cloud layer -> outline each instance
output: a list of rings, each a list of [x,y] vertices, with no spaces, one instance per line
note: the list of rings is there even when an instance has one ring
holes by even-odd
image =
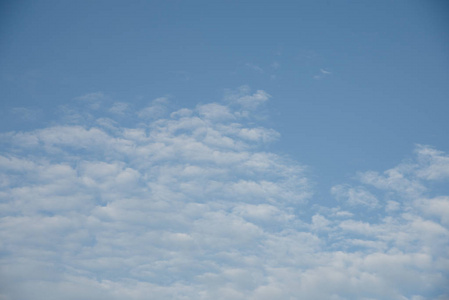
[[[209,103],[173,111],[167,107],[168,99],[158,98],[139,110],[119,101],[114,103],[102,93],[93,93],[73,100],[77,107],[64,108],[64,122],[29,132],[2,133],[0,225],[0,299],[239,299],[448,299],[447,283],[449,276],[449,196],[433,191],[434,185],[445,185],[449,176],[449,156],[428,146],[416,146],[414,159],[381,173],[369,171],[357,174],[356,183],[342,183],[331,188],[330,193],[335,199],[333,206],[324,207],[313,204],[313,185],[308,178],[306,168],[290,159],[264,150],[267,144],[279,138],[278,132],[257,125],[252,116],[271,96],[262,89],[252,93],[247,86],[227,93],[224,103]]]

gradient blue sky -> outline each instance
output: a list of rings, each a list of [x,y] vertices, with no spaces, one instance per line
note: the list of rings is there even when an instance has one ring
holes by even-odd
[[[402,232],[415,242],[412,227],[425,216],[441,227],[440,244],[427,254],[430,260],[448,260],[441,252],[448,242],[448,218],[438,215],[439,209],[424,209],[423,199],[445,212],[448,204],[449,98],[449,4],[445,1],[399,1],[1,1],[0,7],[0,121],[4,203],[3,231],[9,238],[2,253],[4,266],[35,256],[26,253],[12,254],[27,234],[9,237],[10,229],[13,216],[70,218],[66,208],[51,209],[50,203],[30,205],[22,193],[51,184],[52,164],[77,170],[76,188],[65,182],[73,203],[72,211],[84,216],[98,216],[98,208],[118,203],[124,198],[141,199],[151,182],[164,185],[164,199],[174,197],[183,203],[215,181],[222,185],[195,200],[199,203],[233,200],[219,208],[210,203],[207,212],[228,212],[222,218],[252,224],[262,231],[256,241],[240,241],[254,245],[282,238],[289,244],[288,234],[279,229],[285,225],[292,235],[306,233],[323,240],[309,272],[341,250],[346,256],[355,253],[366,260],[370,254],[395,253],[425,255],[418,249],[392,245],[386,226],[393,232],[402,224],[415,224]],[[84,277],[99,284],[109,280],[122,287],[130,280],[154,284],[162,299],[180,299],[171,294],[182,282],[187,288],[178,292],[188,298],[201,290],[204,299],[217,298],[214,291],[200,287],[198,277],[220,273],[206,264],[200,270],[186,269],[182,275],[164,270],[164,282],[119,268],[114,275],[102,267],[88,269],[85,261],[70,266],[59,256],[64,250],[47,244],[53,251],[48,260],[57,265],[50,273],[78,276],[82,287]],[[331,247],[337,241],[354,241],[352,234],[345,231],[352,222],[330,220],[350,207],[358,222],[383,228],[369,241],[387,244],[365,252],[356,252],[357,244]],[[381,297],[365,286],[331,291],[325,296],[290,286],[285,278],[294,276],[279,275],[267,299],[275,299],[285,287],[283,297],[306,294],[311,299],[334,296],[338,299]],[[443,276],[434,282],[435,288],[412,289],[414,279],[388,294],[385,299],[433,299],[448,292],[441,283],[448,278],[447,266],[427,266],[422,273]],[[106,178],[89,172],[101,165],[122,179],[126,177],[139,193],[122,188],[120,201],[107,193]],[[210,170],[198,181],[179,179],[172,168],[185,166],[211,167],[210,163],[224,169],[222,175]],[[237,286],[227,299],[259,298],[258,289],[270,286],[266,280],[256,281],[244,288]],[[208,154],[204,147],[219,150],[227,164],[215,157],[204,166],[191,151]],[[0,299],[17,299],[22,286],[27,286],[25,275],[17,271],[18,284]],[[106,232],[73,225],[70,230],[87,232],[92,240]],[[148,149],[167,152],[164,158],[145,158]],[[227,156],[231,150],[248,169],[234,171],[235,157]],[[257,203],[256,214],[264,214],[264,222],[245,215]],[[272,257],[276,251],[267,246],[254,257]],[[187,148],[179,147],[187,136],[199,142]],[[148,159],[158,166],[153,178],[151,170],[143,168]],[[204,237],[204,231],[188,227],[192,236]],[[170,150],[155,147],[161,143],[179,145]],[[97,206],[85,199],[94,189]],[[71,289],[62,283],[56,289],[63,294]],[[90,299],[111,297],[106,287],[104,292]],[[41,197],[59,196],[58,191],[44,192]],[[163,230],[155,225],[154,236],[163,237]],[[181,188],[170,185],[165,176],[180,184]],[[287,204],[293,196],[302,206]],[[178,227],[168,222],[169,232],[176,232]],[[174,209],[172,214],[175,219],[184,214]],[[164,295],[159,286],[172,286]],[[276,166],[271,169],[258,168],[259,164]],[[288,265],[279,261],[269,268]],[[244,256],[246,252],[236,246],[235,251]],[[135,152],[122,150],[132,144]],[[60,241],[62,249],[70,241]],[[223,263],[223,257],[210,260]],[[255,196],[265,200],[251,202]],[[50,181],[36,180],[40,175]],[[164,243],[159,249],[171,248]],[[257,189],[267,192],[262,197]],[[207,227],[209,219],[201,219]]]

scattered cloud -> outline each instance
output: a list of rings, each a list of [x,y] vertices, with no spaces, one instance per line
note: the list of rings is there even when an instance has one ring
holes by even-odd
[[[250,117],[270,96],[263,89],[252,93],[249,87],[244,86],[235,91],[228,91],[223,103],[207,103],[170,112],[165,98],[158,98],[141,110],[115,102],[99,107],[92,119],[84,118],[31,131],[2,133],[0,160],[0,299],[147,299],[149,295],[156,299],[445,299],[449,294],[447,283],[449,276],[449,222],[448,216],[449,199],[447,195],[430,195],[430,184],[447,184],[447,154],[427,146],[417,146],[414,159],[383,172],[363,171],[356,176],[357,184],[344,183],[334,186],[330,192],[339,200],[327,208],[314,204],[313,185],[308,178],[307,168],[285,157],[266,151],[265,145],[279,138],[279,133],[255,123]],[[118,119],[120,112],[129,112],[126,126]]]

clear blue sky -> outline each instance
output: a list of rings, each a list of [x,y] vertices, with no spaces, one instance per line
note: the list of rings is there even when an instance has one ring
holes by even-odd
[[[350,221],[330,221],[336,201],[343,212],[345,203],[364,221],[383,227],[370,241],[388,244],[362,254],[400,251],[408,255],[424,254],[415,249],[395,248],[386,239],[382,220],[399,217],[398,209],[417,210],[415,221],[428,217],[446,232],[438,238],[447,244],[448,220],[421,209],[423,196],[434,199],[436,211],[446,209],[449,139],[449,4],[445,1],[324,1],[1,1],[0,6],[0,128],[4,141],[0,148],[4,157],[3,194],[8,199],[3,218],[27,214],[21,205],[29,206],[21,193],[34,187],[51,185],[52,164],[69,166],[76,170],[80,186],[70,188],[69,198],[84,202],[90,190],[101,208],[113,203],[122,208],[107,191],[106,179],[90,173],[88,164],[111,164],[109,171],[120,177],[137,179],[136,189],[154,189],[163,194],[159,199],[191,199],[196,192],[215,199],[229,182],[274,182],[272,187],[233,186],[233,190],[255,192],[247,198],[259,197],[272,204],[271,221],[257,223],[253,217],[269,208],[263,206],[245,218],[246,202],[234,194],[222,197],[241,199],[224,210],[235,213],[227,223],[240,219],[274,235],[257,241],[281,238],[272,232],[284,220],[295,234],[306,231],[326,240],[323,252],[338,250],[352,252],[355,246],[331,248],[330,236],[352,241],[359,238],[345,232],[332,232],[348,228]],[[237,170],[235,176],[201,172],[204,181],[182,185],[181,190],[169,185],[162,169],[177,166],[196,165],[195,151],[206,151],[196,143],[186,148],[166,149],[159,146],[188,144],[186,136],[196,139],[204,135],[202,146],[217,147],[228,165],[221,167],[231,173],[236,167],[228,152],[260,154],[262,162],[276,167],[261,170],[252,160],[241,164],[255,169],[248,173]],[[111,280],[120,285],[130,270],[121,269],[109,277],[107,268],[88,269],[84,260],[70,266],[81,273],[72,273],[59,255],[64,251],[58,248],[51,260],[60,262],[65,276],[89,272],[88,278]],[[133,271],[132,280],[166,286],[181,282],[194,290],[206,293],[204,299],[214,298],[214,291],[201,289],[199,281],[190,281],[180,273],[165,271],[162,282]],[[435,290],[412,290],[411,280],[392,295],[432,297],[443,292],[437,281]],[[267,194],[259,195],[256,189],[273,192],[283,199],[297,196],[314,211],[292,205],[280,205]],[[6,264],[22,259],[33,259],[27,254],[10,254],[24,237],[9,240],[2,262]],[[364,287],[350,295],[338,290],[321,296],[338,295],[346,299],[382,297]],[[59,216],[70,219],[66,210],[55,210],[37,205],[29,214],[34,217]],[[269,287],[268,281],[256,281],[252,287],[235,288],[244,298],[259,297],[257,286]],[[157,155],[157,174],[142,168],[147,160],[142,153]],[[199,270],[189,269],[182,271],[195,276],[220,273],[206,264]],[[95,205],[85,211],[74,203],[73,211],[84,216],[99,214]],[[266,293],[274,295],[287,284],[278,273],[278,284]],[[134,201],[142,196],[123,188],[119,194]],[[285,297],[296,293],[315,297],[305,288],[298,292],[288,286]],[[83,228],[93,241],[105,232]],[[4,299],[19,299],[17,290],[11,290]],[[428,256],[433,259],[444,257],[437,248]],[[191,231],[182,233],[201,237],[201,231],[189,227]],[[17,171],[30,181],[14,182]],[[405,199],[413,199],[413,209],[406,205],[398,206]],[[137,139],[137,133],[145,127],[147,138]],[[22,164],[36,164],[35,169],[18,168]],[[53,190],[41,194],[42,198],[60,193]],[[175,135],[162,139],[157,130]],[[278,220],[274,208],[287,214]],[[173,218],[182,218],[184,212],[173,211]],[[178,225],[170,224],[166,227],[174,234]],[[208,203],[208,199],[198,196],[197,203]],[[51,182],[33,181],[41,175]],[[133,154],[124,150],[128,146],[139,151]],[[166,184],[165,188],[151,186],[157,182]],[[438,275],[448,280],[447,269]],[[186,134],[172,132],[173,125]],[[209,212],[222,210],[211,204]],[[195,125],[184,125],[182,117]],[[221,186],[213,190],[211,180]],[[366,215],[358,205],[368,208]],[[164,240],[159,230],[154,235]],[[189,295],[188,288],[178,293]],[[103,148],[95,143],[103,140]],[[207,258],[215,262],[223,259]]]

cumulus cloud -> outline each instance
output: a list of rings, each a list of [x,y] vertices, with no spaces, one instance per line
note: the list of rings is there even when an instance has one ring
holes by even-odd
[[[418,146],[415,159],[381,173],[360,172],[357,184],[343,183],[332,188],[332,193],[338,200],[333,207],[321,207],[314,204],[312,184],[307,176],[308,169],[286,157],[262,150],[266,144],[280,138],[278,133],[250,120],[248,114],[270,98],[262,89],[252,94],[247,86],[226,96],[225,103],[209,103],[170,112],[160,98],[138,112],[131,107],[112,103],[90,123],[78,118],[78,124],[64,123],[32,131],[3,133],[0,160],[0,299],[183,299],[443,299],[448,296],[449,258],[447,251],[449,242],[448,195],[430,195],[429,181],[445,184],[447,155],[427,146]],[[126,128],[116,117],[124,118],[118,111],[130,112]],[[163,113],[157,115],[151,107],[164,107]]]

